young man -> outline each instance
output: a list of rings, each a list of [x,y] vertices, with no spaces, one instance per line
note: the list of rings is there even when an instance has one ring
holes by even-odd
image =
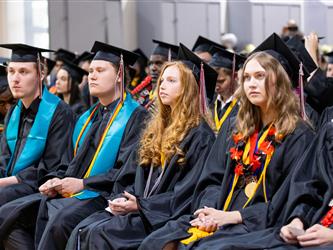
[[[49,50],[37,48],[22,44],[4,44],[0,46],[12,50],[12,56],[7,68],[9,86],[14,98],[18,100],[17,104],[10,109],[5,120],[5,126],[1,144],[2,152],[0,164],[0,206],[20,197],[37,192],[39,185],[43,182],[45,175],[54,170],[60,162],[61,158],[67,147],[74,122],[74,117],[68,106],[62,102],[59,98],[49,93],[46,88],[42,88],[42,82],[45,75],[40,61],[41,53]]]
[[[131,65],[136,61],[137,55],[128,51],[96,41],[91,51],[96,52],[89,69],[89,87],[92,95],[98,97],[99,102],[79,118],[75,126],[73,137],[74,158],[68,166],[63,166],[47,177],[54,177],[40,187],[40,192],[45,196],[34,197],[35,202],[22,202],[18,205],[12,204],[11,209],[25,208],[27,210],[31,209],[31,214],[25,213],[18,219],[13,227],[6,227],[9,223],[7,217],[0,229],[0,238],[5,237],[5,248],[28,249],[64,249],[68,238],[73,228],[83,219],[96,211],[104,209],[107,205],[106,198],[111,191],[115,182],[119,182],[119,186],[127,186],[134,182],[135,170],[135,163],[132,164],[133,168],[125,171],[121,168],[126,161],[136,161],[128,155],[136,148],[142,126],[147,112],[125,92],[123,79],[124,71],[123,64]],[[42,199],[37,217],[37,209],[33,210],[32,206],[37,206]],[[33,239],[36,223],[36,245]],[[2,234],[9,230],[9,236],[2,236]],[[7,210],[3,209],[4,214],[9,211],[10,205]]]

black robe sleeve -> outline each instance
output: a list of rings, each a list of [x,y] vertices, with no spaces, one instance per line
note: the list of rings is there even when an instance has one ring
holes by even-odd
[[[146,228],[151,229],[159,228],[169,220],[175,219],[184,214],[190,212],[190,206],[193,195],[193,191],[198,181],[204,165],[204,163],[209,153],[215,139],[215,136],[213,132],[206,123],[202,123],[199,127],[194,129],[184,140],[181,146],[185,152],[186,164],[181,166],[177,164],[177,156],[173,157],[170,162],[166,167],[165,173],[158,188],[161,191],[157,191],[145,199],[142,195],[142,183],[146,183],[146,180],[141,180],[140,191],[140,195],[137,200],[139,208],[139,212],[141,217],[145,223]],[[136,189],[136,194],[139,192]],[[144,167],[138,167],[142,169]]]
[[[4,129],[1,139],[1,148],[0,167],[0,176],[1,178],[6,177],[6,168],[8,163],[9,163],[11,155],[8,146],[5,132],[7,127],[8,121],[9,118],[15,106],[14,104],[7,113],[5,118]]]
[[[45,149],[43,154],[39,162],[36,166],[30,166],[19,172],[16,176],[20,182],[22,182],[36,188],[44,182],[45,180],[44,176],[53,171],[58,167],[62,159],[62,155],[66,152],[67,148],[70,143],[72,133],[74,124],[74,116],[72,112],[66,104],[62,102],[60,102],[57,107],[54,114],[49,128],[47,141]]]
[[[92,176],[84,179],[84,186],[90,190],[106,192],[109,194],[113,188],[114,183],[117,181],[117,188],[119,189],[119,193],[123,191],[125,187],[134,182],[136,167],[137,163],[136,154],[132,154],[133,152],[137,152],[137,150],[141,134],[141,132],[145,125],[145,121],[147,117],[147,112],[144,108],[140,106],[134,112],[128,122],[125,129],[120,147],[115,165],[107,174]],[[122,169],[123,164],[127,166],[124,172]]]
[[[221,185],[225,171],[225,167],[227,163],[228,157],[227,153],[229,146],[228,146],[232,137],[232,133],[234,128],[235,118],[231,118],[226,120],[221,129],[214,143],[205,163],[205,165],[195,190],[194,199],[192,203],[192,213],[197,209],[204,206],[211,207],[217,207],[218,197],[220,193]]]
[[[325,108],[325,109],[322,113],[320,117],[320,120],[318,124],[318,130],[322,127],[328,122],[333,122],[333,106],[332,106]]]
[[[324,109],[329,106],[333,106],[333,78],[327,78],[325,72],[319,69],[317,69],[313,76],[311,78],[307,85],[305,87],[305,91],[307,95],[307,99],[306,100],[310,105],[313,109],[314,108],[320,115]]]
[[[288,200],[287,217],[285,224],[289,223],[293,218],[297,217],[302,220],[306,228],[318,222],[324,215],[328,209],[328,205],[333,195],[333,142],[333,123],[326,123],[319,132],[310,147],[307,153],[299,167],[294,173],[292,179],[292,183]]]

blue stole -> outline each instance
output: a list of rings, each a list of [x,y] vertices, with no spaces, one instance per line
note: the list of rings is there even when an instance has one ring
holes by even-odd
[[[112,169],[116,161],[121,142],[127,123],[131,116],[133,112],[139,105],[131,96],[130,94],[126,94],[126,98],[124,101],[123,105],[118,114],[115,118],[108,131],[99,153],[91,170],[89,177],[107,173],[111,169]],[[73,145],[75,145],[79,134],[83,126],[90,115],[92,110],[95,107],[93,107],[83,114],[79,119],[75,126],[73,137]],[[101,194],[97,192],[85,189],[81,192],[76,194],[73,196],[81,200],[97,197]],[[82,136],[80,140],[79,145],[83,142],[86,135],[86,131],[90,128],[91,124],[88,125]],[[89,122],[92,123],[93,119]]]
[[[60,100],[58,97],[48,92],[46,88],[44,88],[41,102],[40,103],[37,114],[33,123],[33,125],[28,135],[23,149],[21,153],[18,157],[14,165],[11,175],[13,176],[25,168],[37,163],[42,155],[44,151],[46,143],[48,132],[49,127],[54,113]],[[6,175],[7,175],[13,160],[18,137],[19,129],[20,118],[22,106],[22,102],[23,101],[19,100],[10,117],[8,123],[6,130],[6,136],[7,144],[11,153],[11,157],[7,166],[6,171]]]

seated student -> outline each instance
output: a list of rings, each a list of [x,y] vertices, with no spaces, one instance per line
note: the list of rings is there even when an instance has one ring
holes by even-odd
[[[208,63],[212,58],[214,51],[214,47],[217,47],[221,48],[226,49],[226,47],[222,45],[208,39],[204,37],[200,36],[199,35],[194,45],[193,46],[192,50],[203,62]]]
[[[189,211],[189,206],[193,196],[193,190],[203,169],[204,162],[216,137],[208,124],[212,124],[207,115],[208,109],[205,105],[204,84],[210,84],[216,81],[217,73],[206,64],[201,65],[201,60],[180,43],[179,59],[184,60],[166,63],[161,72],[157,87],[158,95],[158,107],[156,115],[152,117],[142,137],[139,150],[139,162],[134,187],[123,194],[123,197],[115,199],[110,202],[111,213],[105,211],[92,215],[80,223],[73,232],[66,249],[73,249],[77,247],[81,249],[137,249],[143,239],[153,231],[162,226],[170,219],[174,219]],[[204,82],[200,76],[200,67],[204,68],[205,78]],[[209,98],[214,94],[213,87],[211,91],[207,91]]]
[[[41,62],[41,52],[51,51],[22,44],[2,44],[0,47],[11,49],[12,51],[11,59],[7,67],[7,74],[9,86],[14,98],[19,100],[9,111],[5,120],[5,126],[1,141],[0,182],[0,207],[10,201],[26,195],[34,193],[38,190],[38,186],[43,183],[45,176],[56,168],[61,161],[61,157],[66,150],[69,142],[74,122],[74,117],[68,106],[57,97],[49,93],[46,88],[42,87],[42,83],[44,76],[43,66]]]
[[[10,108],[14,103],[14,99],[9,87],[7,77],[7,73],[6,66],[0,65],[0,139],[4,128],[4,123],[5,117],[8,112]]]
[[[69,104],[74,113],[78,115],[82,113],[87,109],[81,100],[80,91],[78,86],[81,82],[83,77],[89,73],[72,63],[64,60],[64,63],[59,70],[57,74],[56,87],[56,92],[58,96],[62,99],[68,104]]]
[[[216,83],[215,90],[216,95],[215,99],[212,103],[213,114],[216,128],[217,132],[220,130],[224,122],[228,119],[237,115],[238,109],[238,105],[237,100],[234,96],[234,92],[238,86],[237,81],[235,75],[239,68],[240,64],[244,62],[246,59],[234,53],[233,53],[218,47],[214,47],[214,51],[212,59],[210,60],[209,65],[217,71],[218,75]]]
[[[28,249],[63,249],[72,230],[80,221],[94,212],[103,209],[107,203],[105,198],[112,189],[114,182],[120,182],[129,185],[134,182],[135,170],[133,163],[128,163],[132,168],[122,172],[122,167],[126,162],[136,160],[131,157],[131,152],[136,150],[137,144],[147,113],[128,93],[124,92],[124,80],[122,76],[126,66],[135,62],[137,56],[131,52],[96,41],[91,51],[96,52],[89,69],[89,85],[91,94],[99,98],[99,102],[81,116],[76,123],[72,140],[73,149],[68,158],[72,159],[69,164],[61,165],[53,172],[48,174],[49,180],[38,188],[42,194],[25,197],[12,203],[8,203],[0,211],[0,238],[4,240],[5,248]],[[36,243],[33,242],[35,234]]]
[[[279,222],[287,198],[286,194],[289,189],[291,174],[296,164],[312,140],[313,132],[300,116],[299,102],[292,90],[292,84],[298,76],[299,61],[277,35],[273,34],[257,47],[256,52],[250,55],[244,64],[237,96],[240,104],[239,111],[234,124],[230,122],[224,125],[214,145],[205,165],[203,173],[195,191],[193,206],[194,216],[186,215],[175,221],[168,222],[164,227],[148,236],[142,244],[140,249],[160,249],[164,247],[170,247],[208,249],[221,249],[225,238],[258,230],[263,229]],[[225,138],[234,127],[233,137]]]

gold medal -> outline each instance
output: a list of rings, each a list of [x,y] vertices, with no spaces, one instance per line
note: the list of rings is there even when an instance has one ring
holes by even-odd
[[[245,195],[249,198],[254,194],[257,183],[257,182],[252,181],[248,183],[245,188]]]

